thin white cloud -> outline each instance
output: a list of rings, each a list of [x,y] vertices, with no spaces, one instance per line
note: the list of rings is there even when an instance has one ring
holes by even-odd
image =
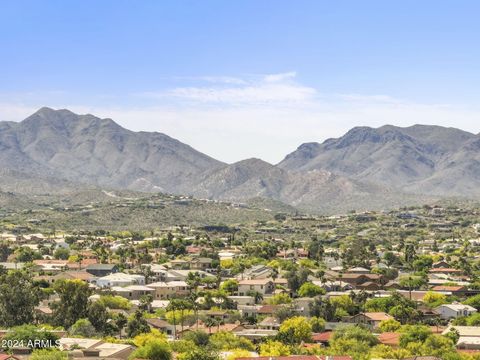
[[[299,84],[292,81],[296,75],[295,71],[286,73],[266,75],[243,79],[230,77],[201,77],[197,78],[209,82],[216,82],[222,84],[214,86],[196,86],[178,87],[167,91],[143,93],[139,95],[160,98],[174,98],[178,100],[183,100],[194,101],[202,103],[214,103],[236,105],[240,104],[244,105],[251,104],[296,103],[305,102],[313,99],[317,93],[315,89],[310,87]]]
[[[295,78],[297,74],[295,71],[291,71],[293,72],[288,72],[276,74],[269,74],[264,76],[264,80],[267,82],[279,82]]]

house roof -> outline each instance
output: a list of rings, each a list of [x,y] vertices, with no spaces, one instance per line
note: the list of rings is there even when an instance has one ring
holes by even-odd
[[[465,310],[477,312],[476,308],[473,307],[468,305],[460,304],[444,304],[439,306],[436,309],[443,307],[446,307],[454,311],[461,311]]]
[[[363,315],[368,318],[374,321],[382,321],[392,319],[394,318],[388,314],[384,312],[366,312],[358,315]]]
[[[465,290],[465,287],[463,286],[453,286],[437,285],[439,286],[435,286],[430,290],[437,291],[445,291],[452,292]]]
[[[450,329],[453,328],[458,331],[458,334],[462,337],[480,337],[480,326],[449,326],[449,327],[445,329],[442,333],[444,335],[448,333],[449,333]]]
[[[151,319],[146,319],[147,323],[152,326],[156,328],[163,328],[169,327],[173,326],[171,325],[166,321],[162,319],[158,318],[149,318]]]
[[[386,332],[378,335],[378,339],[381,344],[392,346],[397,346],[399,345],[400,333],[394,332]]]
[[[102,264],[96,263],[98,264],[90,264],[85,267],[89,270],[111,270],[118,266],[115,264]]]
[[[283,305],[263,305],[258,311],[259,314],[272,314],[276,312],[279,308],[283,307]]]
[[[272,280],[270,279],[252,279],[248,280],[248,279],[246,280],[241,280],[239,281],[239,285],[265,285],[270,282],[272,282]]]
[[[316,333],[312,334],[312,340],[316,342],[320,342],[324,343],[329,342],[333,334],[333,332],[331,331],[324,331],[326,332]]]

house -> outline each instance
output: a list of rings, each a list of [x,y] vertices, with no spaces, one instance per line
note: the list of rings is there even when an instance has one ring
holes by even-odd
[[[279,320],[274,317],[266,317],[266,318],[261,321],[261,322],[257,324],[258,328],[262,329],[273,330],[279,330],[280,326],[281,325]]]
[[[168,282],[173,281],[185,281],[188,277],[190,273],[195,274],[195,275],[200,277],[201,278],[211,277],[212,275],[204,271],[200,270],[169,270],[167,273],[164,281]]]
[[[456,345],[458,349],[467,350],[480,350],[480,326],[450,326],[443,331],[442,335],[448,334],[451,330],[455,330],[458,334],[459,338]]]
[[[348,283],[339,281],[325,281],[314,280],[312,283],[323,288],[328,292],[335,291],[344,291],[353,290],[353,286]]]
[[[460,317],[468,316],[472,314],[477,312],[477,309],[471,306],[457,303],[447,304],[441,305],[435,308],[435,312],[439,313],[440,318],[447,320]]]
[[[336,280],[340,282],[347,283],[351,285],[356,288],[358,286],[368,282],[373,282],[377,284],[382,285],[387,282],[383,275],[375,274],[366,274],[348,273],[338,275]]]
[[[66,260],[33,260],[33,263],[42,270],[46,272],[58,272],[66,270],[68,267],[68,261]]]
[[[255,305],[255,298],[251,296],[228,296],[228,299],[238,305]]]
[[[172,269],[182,270],[183,269],[188,269],[190,266],[189,262],[185,260],[181,259],[176,259],[171,261],[170,260],[169,264]]]
[[[108,275],[113,274],[118,272],[118,266],[115,264],[90,264],[85,267],[86,272],[98,277],[103,277]]]
[[[153,296],[155,292],[155,289],[142,285],[128,285],[130,286],[122,287],[112,287],[111,290],[115,292],[118,295],[130,300],[139,300],[142,296],[147,295],[151,294],[153,298]]]
[[[299,298],[295,298],[293,301],[293,304],[298,315],[305,316],[310,316],[311,309],[311,305],[314,303],[314,299],[309,297],[303,297]]]
[[[168,335],[173,335],[174,331],[174,326],[170,324],[166,321],[159,318],[150,318],[145,320],[147,321],[147,322],[150,327],[158,330]]]
[[[433,274],[438,274],[455,275],[459,275],[463,274],[463,271],[458,269],[452,268],[434,268],[429,271],[429,272]]]
[[[101,277],[96,280],[96,284],[100,287],[104,288],[107,287],[115,287],[113,286],[121,287],[138,284],[139,285],[145,285],[145,279],[143,275],[128,274],[119,272],[117,273],[113,273],[109,275]]]
[[[169,282],[159,282],[148,284],[148,287],[154,289],[155,291],[154,295],[154,299],[168,299],[172,297],[181,296],[185,296],[189,294],[189,288],[188,284],[184,281],[173,281]]]
[[[348,273],[357,274],[370,274],[370,270],[362,267],[355,267],[348,270]]]
[[[246,270],[242,273],[238,275],[237,274],[237,279],[242,280],[246,279],[250,280],[257,279],[263,279],[270,278],[272,274],[272,269],[264,265],[256,265]]]
[[[436,269],[441,268],[449,268],[451,267],[450,264],[443,260],[436,262],[432,264],[432,268]]]
[[[201,257],[199,258],[195,258],[190,261],[190,268],[193,270],[206,270],[210,268],[213,261],[212,259],[208,258]]]
[[[252,292],[257,292],[263,295],[268,295],[273,293],[275,289],[275,285],[271,279],[252,279],[250,280],[243,280],[239,281],[238,290],[238,295],[243,296],[247,295]]]
[[[459,285],[455,286],[437,285],[438,286],[434,286],[431,290],[437,292],[459,296],[463,296],[468,290],[465,286],[461,286]]]
[[[347,319],[348,322],[357,324],[361,324],[365,325],[371,329],[376,329],[382,321],[389,320],[394,318],[388,314],[383,312],[364,312],[366,313],[361,313],[353,316]]]
[[[328,346],[333,333],[332,331],[325,331],[321,333],[316,333],[312,334],[312,341],[317,344],[320,344],[324,346]]]

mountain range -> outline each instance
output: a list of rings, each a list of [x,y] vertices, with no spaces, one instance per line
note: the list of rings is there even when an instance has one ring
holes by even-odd
[[[273,199],[309,212],[331,213],[351,210],[379,209],[430,202],[445,197],[459,197],[480,198],[480,136],[457,129],[422,125],[403,128],[388,125],[379,128],[355,127],[340,138],[327,140],[322,143],[304,143],[278,164],[274,165],[255,158],[229,164],[216,160],[169,136],[158,132],[135,132],[125,129],[110,119],[101,119],[92,115],[78,115],[68,110],[56,110],[44,107],[21,122],[0,122],[0,189],[18,194],[57,193],[72,191],[81,188],[95,187],[191,195],[195,197],[243,202],[255,198]]]

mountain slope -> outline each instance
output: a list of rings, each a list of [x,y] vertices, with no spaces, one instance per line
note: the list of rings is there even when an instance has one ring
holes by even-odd
[[[243,201],[250,198],[259,197],[274,199],[306,211],[326,213],[348,211],[354,209],[379,209],[399,205],[419,203],[427,198],[412,197],[377,185],[363,183],[323,170],[317,170],[305,172],[291,172],[280,168],[258,159],[248,159],[224,167],[206,174],[198,180],[197,184],[190,184],[184,192],[200,198],[206,198],[223,199],[233,201]]]
[[[330,139],[321,144],[317,143],[302,144],[297,150],[287,156],[278,166],[291,171],[302,172],[318,169],[328,170],[355,179],[415,193],[448,196],[462,196],[474,194],[480,196],[480,176],[480,161],[478,149],[478,142],[480,138],[476,135],[456,129],[436,126],[415,125],[407,128],[402,128],[388,125],[377,129],[362,127],[354,128],[338,139]]]
[[[133,132],[123,128],[109,119],[100,119],[92,115],[77,115],[67,110],[55,110],[43,108],[20,123],[0,123],[0,161],[5,168],[32,174],[66,179],[72,181],[103,186],[125,188],[134,190],[161,191],[175,192],[179,182],[222,165],[223,164],[164,134],[144,132]]]

